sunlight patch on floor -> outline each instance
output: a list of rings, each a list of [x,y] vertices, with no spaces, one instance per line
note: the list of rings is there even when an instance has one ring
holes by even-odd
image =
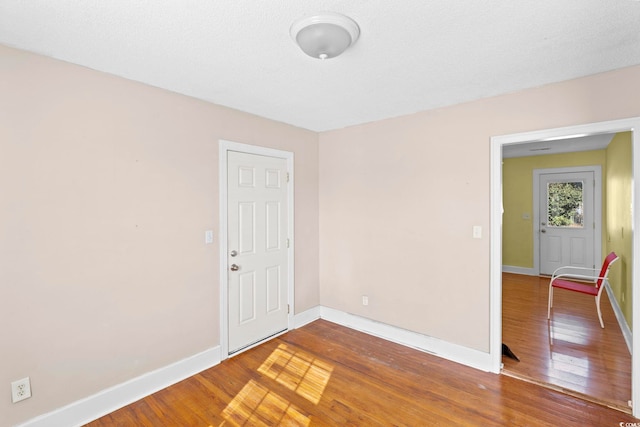
[[[308,426],[311,420],[303,411],[275,392],[268,387],[251,379],[227,406],[221,415],[225,420],[219,427],[228,425],[239,426],[249,425],[254,426],[272,426],[276,425],[293,426]],[[314,404],[319,403],[333,371],[333,366],[305,353],[297,351],[284,344],[280,344],[267,358],[258,369],[258,372],[271,379]]]
[[[284,344],[280,344],[260,367],[258,371],[298,394],[314,404],[318,404],[331,375],[333,368],[330,364],[324,362],[304,353],[294,351]]]
[[[225,409],[222,414],[226,421],[221,426],[226,425],[227,421],[230,425],[239,426],[247,425],[256,426],[291,425],[296,426],[308,426],[311,420],[302,413],[298,408],[282,397],[251,379],[228,405]]]

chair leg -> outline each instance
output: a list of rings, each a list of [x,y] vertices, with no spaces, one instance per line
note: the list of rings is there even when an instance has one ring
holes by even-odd
[[[552,306],[553,294],[553,288],[551,284],[549,286],[549,291],[548,310],[548,317],[546,318],[550,319],[550,310]]]
[[[596,301],[597,311],[601,327],[602,328],[604,328],[604,324],[603,322],[601,310],[600,306],[600,302],[601,292],[595,297],[596,299]]]

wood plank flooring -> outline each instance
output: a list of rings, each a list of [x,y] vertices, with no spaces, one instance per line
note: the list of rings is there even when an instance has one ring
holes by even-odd
[[[553,386],[625,411],[631,411],[627,403],[631,396],[631,358],[606,292],[602,296],[601,305],[605,329],[600,327],[593,297],[563,290],[555,290],[551,319],[547,321],[548,278],[527,276],[505,273],[503,277],[503,340],[520,359],[520,363],[503,357],[505,373]]]
[[[483,372],[321,320],[283,335],[225,361],[220,364],[91,423],[89,427],[124,426],[385,426],[616,426],[622,423],[639,421],[627,414],[506,376]]]

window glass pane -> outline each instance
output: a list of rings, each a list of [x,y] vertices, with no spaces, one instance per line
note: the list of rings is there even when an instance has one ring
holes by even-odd
[[[547,193],[548,195],[548,213],[547,222],[548,226],[563,227],[583,227],[583,181],[576,182],[560,182],[548,183]]]

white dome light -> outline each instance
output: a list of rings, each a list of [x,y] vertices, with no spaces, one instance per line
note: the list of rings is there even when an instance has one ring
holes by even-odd
[[[360,30],[356,22],[349,18],[340,14],[328,12],[324,12],[298,19],[291,27],[290,32],[291,36],[305,53],[312,57],[322,59],[328,59],[339,55],[356,42],[360,34]]]

